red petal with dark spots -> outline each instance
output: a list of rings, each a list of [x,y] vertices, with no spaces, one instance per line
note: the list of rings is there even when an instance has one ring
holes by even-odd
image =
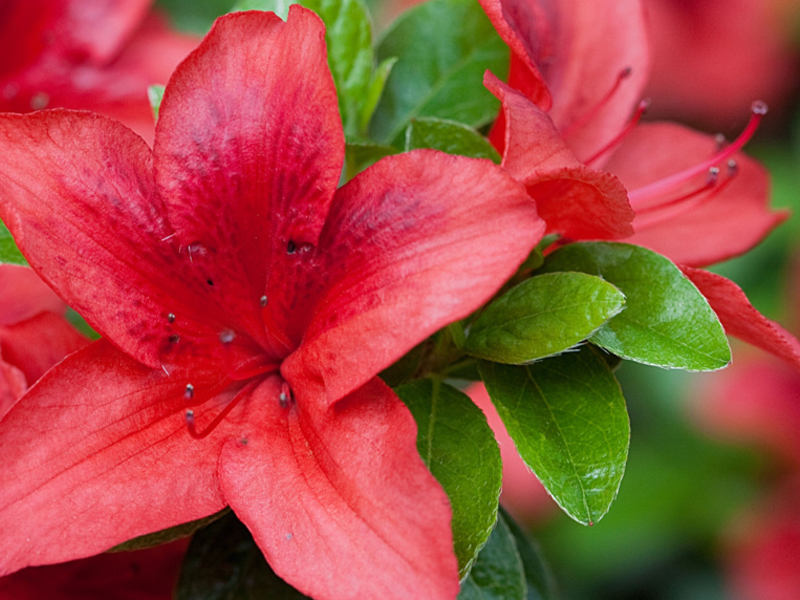
[[[685,266],[681,266],[682,271],[697,287],[706,298],[720,320],[727,333],[778,357],[795,367],[800,368],[800,342],[781,326],[760,314],[750,303],[741,289],[733,282],[719,275],[706,271]]]
[[[549,116],[520,94],[487,72],[484,79],[486,87],[502,102],[502,109],[506,125],[502,166],[513,177],[525,185],[531,197],[535,200],[539,214],[547,222],[547,232],[558,232],[573,240],[588,239],[617,239],[631,235],[634,214],[628,202],[626,191],[617,178],[607,173],[590,169],[578,161],[561,137]]]
[[[72,355],[51,370],[5,415],[0,428],[0,445],[3,449],[3,484],[0,488],[0,574],[7,574],[29,565],[53,563],[93,555],[134,537],[210,515],[225,506],[217,482],[217,464],[222,444],[234,434],[235,416],[200,443],[189,436],[184,417],[183,383],[145,367],[101,340]],[[206,419],[205,411],[217,411],[216,407],[204,406],[198,417]]]
[[[636,233],[626,241],[647,247],[668,257],[675,262],[697,267],[712,264],[743,253],[757,244],[775,227],[788,217],[787,211],[772,211],[769,207],[769,178],[764,168],[740,151],[733,155],[737,165],[736,177],[706,203],[701,196],[687,202],[689,208],[663,208],[664,218],[653,223],[654,212],[650,215],[638,215],[633,225]],[[628,190],[632,205],[638,214],[637,197],[641,188],[710,159],[718,150],[714,137],[696,132],[680,125],[669,123],[640,124],[612,156],[605,168],[618,176]],[[656,201],[663,204],[701,187],[707,182],[707,174],[703,173],[686,181]],[[727,176],[725,164],[720,164],[720,186]]]
[[[336,600],[344,598],[379,598],[385,600],[453,600],[458,593],[458,569],[452,546],[449,503],[446,496],[422,461],[416,447],[416,424],[407,408],[386,385],[376,378],[330,407],[323,400],[325,392],[318,382],[293,382],[298,404],[283,410],[275,400],[280,388],[277,378],[272,378],[253,394],[259,424],[244,444],[232,441],[224,448],[220,463],[220,481],[226,500],[249,529],[275,572],[302,592],[318,600]]]
[[[523,188],[488,161],[451,156],[425,149],[384,159],[338,190],[316,253],[309,253],[308,289],[302,288],[296,292],[298,308],[303,298],[310,298],[303,311],[307,314],[302,345],[284,364],[283,371],[290,381],[301,371],[323,379],[328,401],[334,401],[360,386],[429,335],[452,321],[465,317],[490,298],[511,275],[543,235],[544,225]]]
[[[287,255],[290,248],[316,244],[341,173],[344,155],[344,140],[335,87],[327,65],[324,26],[314,13],[294,8],[287,23],[271,13],[235,14],[219,21],[195,53],[177,69],[164,96],[157,128],[155,150],[157,179],[180,244],[185,248],[195,243],[205,254],[195,256],[195,263],[206,269],[214,284],[216,298],[238,325],[266,347],[276,342],[264,338],[259,301],[266,289],[283,288],[289,282],[276,279],[274,264],[297,259]],[[287,355],[287,348],[278,348],[275,353]]]

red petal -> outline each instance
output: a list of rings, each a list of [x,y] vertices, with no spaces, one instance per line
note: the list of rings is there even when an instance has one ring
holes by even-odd
[[[217,303],[213,289],[206,283],[207,275],[176,243],[152,178],[151,152],[144,142],[122,125],[100,116],[59,110],[24,115],[0,114],[0,146],[5,160],[0,177],[0,214],[33,267],[76,310],[83,315],[94,328],[138,360],[154,368],[165,362],[184,365],[183,355],[164,356],[176,345],[169,342],[170,336],[179,332],[182,341],[176,348],[190,351],[193,365],[210,356],[212,364],[223,362],[219,333],[230,327],[227,311]],[[175,325],[169,324],[169,313],[177,315]]]
[[[43,375],[47,370],[60,361],[67,355],[87,345],[89,340],[82,335],[64,318],[50,312],[43,312],[28,320],[6,327],[0,327],[0,345],[4,360],[22,370],[30,386]]]
[[[649,56],[642,3],[636,0],[564,0],[554,3],[537,0],[481,0],[483,6],[501,36],[511,48],[517,60],[512,59],[509,83],[549,113],[557,127],[565,136],[570,148],[582,162],[593,156],[622,130],[640,99],[649,69]],[[552,97],[552,108],[539,100],[540,92],[530,94],[529,89],[538,90],[543,79]],[[604,102],[622,72],[630,67],[631,74],[608,101]]]
[[[188,538],[157,547],[131,552],[107,553],[80,560],[48,566],[28,568],[0,579],[0,599],[10,600],[171,600],[188,542]]]
[[[26,566],[59,562],[96,554],[131,538],[213,514],[224,506],[217,482],[217,464],[222,445],[236,425],[235,419],[225,422],[202,442],[190,437],[185,422],[183,393],[186,382],[167,377],[159,370],[149,370],[100,340],[64,360],[50,371],[16,403],[3,419],[0,434],[3,459],[0,463],[0,548],[0,574],[7,574]],[[216,407],[205,408],[198,416],[205,421],[205,412]]]
[[[23,395],[27,388],[27,382],[24,374],[16,367],[7,363],[0,358],[0,420],[7,413],[19,398]]]
[[[549,116],[520,94],[498,80],[487,71],[484,81],[487,88],[502,101],[505,124],[505,150],[502,166],[516,179],[526,185],[529,193],[535,200],[539,214],[547,224],[548,232],[559,232],[571,239],[614,239],[628,236],[634,233],[631,225],[634,215],[627,198],[626,190],[614,176],[587,168],[578,161],[561,138]]]
[[[739,151],[733,157],[738,165],[738,173],[733,181],[713,199],[655,225],[646,226],[646,221],[634,221],[635,235],[626,241],[647,247],[667,256],[675,262],[695,266],[702,266],[728,259],[752,248],[789,215],[785,211],[773,212],[769,209],[769,180],[767,172],[755,161]],[[708,159],[717,152],[715,138],[669,122],[641,125],[634,130],[612,157],[606,168],[617,175],[629,191],[632,205],[636,208],[637,189],[684,170]],[[701,174],[666,195],[661,201],[666,202],[703,186],[707,175]],[[725,166],[721,165],[720,179],[726,176]]]
[[[800,368],[800,342],[780,325],[764,317],[752,306],[739,286],[726,278],[707,271],[686,266],[681,266],[681,270],[695,285],[706,298],[720,320],[727,333],[778,357],[790,364]]]
[[[41,312],[46,311],[61,313],[67,306],[30,268],[3,263],[0,267],[0,326],[10,325],[27,319]]]
[[[314,13],[294,5],[286,23],[273,14],[252,12],[231,14],[218,20],[200,47],[179,67],[166,90],[158,123],[155,148],[157,179],[182,246],[196,245],[205,254],[195,256],[213,279],[219,299],[226,310],[249,322],[248,330],[262,327],[259,301],[267,285],[282,288],[287,282],[273,281],[276,262],[285,261],[289,245],[316,244],[340,176],[344,153],[344,138],[333,81],[327,63],[323,24]]]
[[[444,492],[424,465],[416,448],[416,426],[409,412],[388,387],[376,378],[334,405],[320,409],[324,392],[318,384],[293,385],[298,403],[286,411],[276,402],[279,378],[272,378],[255,392],[255,404],[261,415],[246,444],[228,443],[220,460],[220,482],[227,501],[250,530],[275,572],[304,593],[318,600],[349,598],[414,599],[454,599],[458,592],[458,572],[450,528],[451,511]]]
[[[303,300],[309,298],[305,308],[309,321],[300,349],[283,364],[286,374],[304,370],[324,380],[329,402],[338,399],[363,384],[433,332],[479,308],[511,275],[543,235],[544,226],[524,189],[491,162],[447,155],[433,151],[417,151],[383,159],[338,191],[317,252],[310,252],[306,280],[297,281],[296,306],[292,319],[299,319]]]

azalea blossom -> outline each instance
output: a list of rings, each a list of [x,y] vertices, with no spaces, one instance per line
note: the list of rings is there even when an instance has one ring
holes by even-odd
[[[0,15],[0,111],[28,112],[36,109],[60,107],[92,110],[122,121],[152,143],[154,123],[147,95],[147,86],[165,83],[175,67],[199,42],[195,37],[173,31],[162,15],[150,11],[151,0],[3,0]]]
[[[51,291],[30,268],[5,264],[0,266],[0,418],[23,393],[51,367],[68,354],[85,346],[89,342],[62,316],[67,305]]]
[[[294,4],[285,23],[271,13],[245,12],[224,16],[169,80],[160,110],[153,150],[130,130],[103,116],[60,110],[0,116],[0,145],[6,159],[0,178],[0,213],[32,267],[104,337],[56,365],[14,406],[1,423],[0,573],[96,554],[133,537],[204,517],[230,506],[248,528],[274,570],[297,589],[319,600],[346,598],[454,598],[458,591],[458,567],[453,551],[448,500],[416,452],[416,426],[406,406],[375,375],[439,328],[476,310],[511,276],[543,234],[544,226],[522,185],[490,162],[422,150],[383,159],[337,190],[344,157],[344,139],[334,83],[327,65],[323,23],[313,13]]]
[[[698,285],[730,333],[746,330],[755,312],[761,327],[749,330],[747,341],[778,354],[800,368],[800,345],[779,326],[759,316],[735,284],[695,269],[738,255],[755,245],[788,216],[785,211],[772,212],[768,207],[769,185],[765,169],[739,151],[754,132],[767,107],[754,102],[750,121],[738,138],[731,142],[669,123],[638,124],[647,104],[640,101],[650,63],[643,6],[640,0],[561,0],[552,3],[535,0],[481,0],[482,7],[512,52],[508,85],[487,74],[486,85],[504,104],[490,138],[503,155],[503,166],[527,186],[550,230],[563,234],[565,243],[577,239],[619,239],[648,247],[685,266],[684,273]],[[581,188],[550,185],[552,166],[575,168],[583,162],[583,179],[604,184]],[[541,139],[562,138],[561,148],[553,154],[538,145]],[[619,193],[611,193],[612,184],[627,189],[627,207],[621,202]]]

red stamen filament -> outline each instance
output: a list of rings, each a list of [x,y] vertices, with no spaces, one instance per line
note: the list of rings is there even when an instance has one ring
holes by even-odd
[[[611,88],[603,97],[603,98],[590,109],[561,130],[562,138],[566,138],[587,124],[605,107],[621,86],[622,82],[630,76],[632,72],[631,68],[627,67],[620,72]]]
[[[761,120],[768,110],[763,102],[756,101],[751,108],[751,116],[747,125],[740,135],[729,145],[721,149],[710,158],[685,170],[630,192],[628,195],[631,206],[638,213],[645,209],[650,201],[658,201],[661,197],[693,177],[708,171],[723,161],[729,158],[743,147],[756,131]]]
[[[727,177],[719,184],[719,169],[713,166],[709,172],[709,176],[706,183],[701,187],[680,197],[663,204],[642,209],[637,211],[634,227],[637,231],[674,218],[684,213],[699,207],[715,198],[726,189],[735,178],[738,173],[738,168],[734,160],[730,160],[728,164]]]
[[[196,428],[195,419],[193,410],[186,411],[186,422],[190,435],[195,439],[202,439],[208,436],[226,417],[238,404],[244,398],[261,382],[261,378],[248,382],[242,389],[241,388],[222,410],[203,431],[198,432]]]
[[[620,144],[633,130],[646,112],[650,105],[650,99],[644,99],[639,104],[633,116],[624,129],[594,155],[584,162],[586,165],[590,165],[597,160]]]

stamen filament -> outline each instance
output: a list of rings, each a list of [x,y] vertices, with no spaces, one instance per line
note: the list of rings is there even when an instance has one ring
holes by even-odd
[[[586,125],[601,111],[616,93],[624,80],[628,78],[632,73],[632,67],[627,67],[620,72],[612,86],[599,102],[586,112],[561,130],[561,134],[563,138],[567,138],[573,133]]]
[[[586,165],[590,165],[614,148],[626,137],[631,133],[647,110],[650,105],[650,99],[644,99],[639,104],[636,111],[624,129],[594,155],[584,162]]]
[[[693,177],[706,171],[723,161],[729,158],[743,147],[756,131],[761,120],[768,110],[766,104],[756,101],[751,108],[751,116],[747,125],[740,135],[729,145],[723,148],[708,159],[685,170],[630,192],[628,196],[632,207],[638,212],[643,204],[650,200],[656,199]]]
[[[249,382],[240,390],[236,394],[222,410],[203,431],[198,432],[196,428],[195,418],[193,409],[186,412],[186,422],[190,435],[195,439],[202,439],[208,436],[225,418],[236,406],[241,400],[249,394],[262,380],[258,379]]]

